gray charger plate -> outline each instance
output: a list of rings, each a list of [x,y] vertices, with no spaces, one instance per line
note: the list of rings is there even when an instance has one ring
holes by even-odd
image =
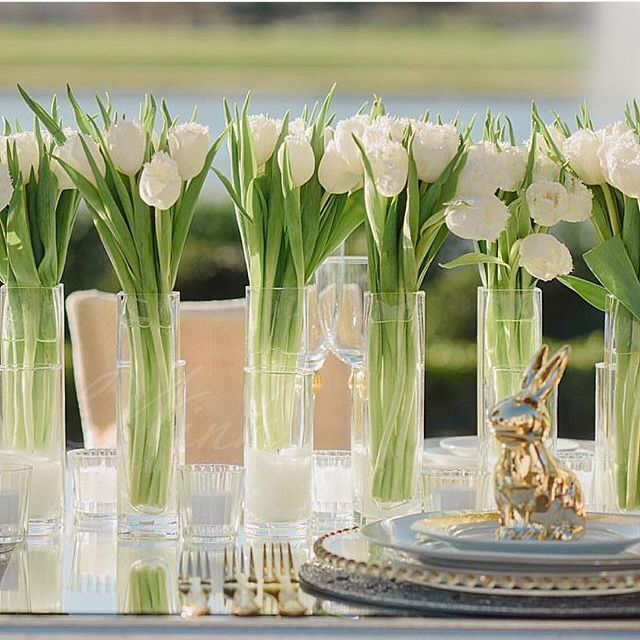
[[[640,594],[574,597],[546,597],[530,596],[525,598],[495,595],[481,595],[431,588],[406,582],[399,582],[381,577],[371,576],[358,570],[336,568],[314,560],[301,566],[299,576],[303,589],[311,595],[338,601],[386,609],[390,612],[400,612],[417,615],[452,615],[543,618],[640,618]]]

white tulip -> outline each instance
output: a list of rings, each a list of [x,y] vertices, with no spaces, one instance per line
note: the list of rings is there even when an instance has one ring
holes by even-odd
[[[209,149],[210,138],[209,133],[209,128],[193,122],[189,122],[176,126],[170,130],[168,140],[170,155],[177,164],[180,176],[185,181],[189,180],[199,174],[203,169]]]
[[[272,156],[278,138],[280,127],[277,121],[263,114],[253,115],[248,117],[248,122],[251,135],[256,163],[258,167],[264,165]]]
[[[323,188],[329,193],[338,194],[345,193],[356,190],[360,185],[362,177],[350,172],[347,165],[338,152],[334,141],[330,140],[327,146],[318,168],[318,179]]]
[[[289,121],[288,126],[288,135],[304,137],[309,141],[311,140],[312,132],[312,127],[308,126],[307,125],[303,118],[299,117]]]
[[[503,168],[498,149],[494,143],[486,141],[471,146],[468,151],[466,161],[459,175],[456,193],[464,197],[472,195],[493,195],[498,188],[502,178]]]
[[[445,169],[457,153],[459,144],[459,137],[456,128],[451,124],[437,124],[414,121],[412,125],[414,136],[412,146],[412,153],[416,166],[418,178],[426,183],[433,183],[440,177]]]
[[[494,195],[478,195],[458,199],[447,206],[445,219],[448,229],[455,235],[462,238],[476,241],[483,240],[490,242],[496,240],[505,228],[509,217],[509,211],[505,203]]]
[[[76,131],[72,131],[67,134],[65,142],[53,150],[54,156],[58,157],[94,185],[97,184],[86,153],[82,143],[83,140],[97,168],[100,175],[104,176],[106,170],[105,163],[97,143],[92,138],[85,134]],[[59,182],[59,187],[62,191],[66,187],[67,181],[61,181],[61,176],[56,172]]]
[[[19,168],[22,178],[24,185],[29,181],[32,168],[34,173],[37,177],[39,166],[39,150],[37,140],[33,132],[19,132],[4,136],[0,136],[0,162],[7,165],[9,151],[13,154],[15,149]]]
[[[609,168],[609,158],[613,149],[620,145],[634,145],[637,141],[634,133],[626,123],[620,121],[609,125],[598,131],[597,134],[600,144],[597,153],[602,173],[605,181],[611,184],[611,178]]]
[[[507,192],[512,192],[517,190],[523,182],[525,175],[527,166],[529,150],[523,146],[514,146],[509,144],[501,145],[500,156],[502,168],[500,176],[499,188]]]
[[[562,131],[553,124],[546,125],[547,131],[553,142],[559,151],[562,151],[564,141],[565,137]],[[538,133],[536,137],[536,146],[538,151],[543,155],[548,155],[552,150],[542,134]],[[525,146],[530,147],[530,138]]]
[[[334,132],[332,127],[328,126],[326,126],[324,130],[323,143],[324,141],[324,149],[326,150],[330,142],[334,141]]]
[[[359,149],[353,138],[354,134],[360,140],[362,140],[365,129],[369,124],[369,117],[364,115],[357,115],[345,120],[338,122],[335,129],[334,138],[338,152],[340,154],[352,173],[362,175],[363,171],[362,157]]]
[[[533,167],[532,178],[533,182],[545,181],[550,182],[557,182],[559,179],[561,167],[546,154],[536,154]]]
[[[609,183],[626,195],[633,198],[640,198],[640,145],[634,140],[621,141],[609,148],[606,158],[606,164]]]
[[[7,165],[3,164],[0,164],[0,211],[4,209],[9,203],[13,194],[13,187]]]
[[[571,167],[583,182],[590,185],[602,184],[604,180],[598,156],[598,150],[600,143],[598,136],[592,131],[585,129],[580,129],[564,140],[562,148],[563,154],[569,163]]]
[[[105,139],[109,154],[117,170],[126,175],[134,177],[143,165],[146,146],[146,138],[144,130],[139,121],[123,120],[111,126],[106,135]]]
[[[278,151],[277,157],[280,170],[284,171],[284,153],[286,148],[288,156],[291,176],[293,183],[295,187],[300,187],[310,180],[314,173],[315,169],[315,156],[310,142],[303,136],[288,134],[284,140]]]
[[[384,144],[389,141],[398,142],[402,142],[405,131],[409,123],[408,119],[383,115],[372,121],[365,129],[362,136],[362,141],[365,148],[371,148],[380,144]]]
[[[527,272],[535,278],[546,281],[552,280],[558,276],[571,273],[573,266],[571,255],[567,247],[552,235],[535,233],[523,238],[520,245],[520,264]]]
[[[567,222],[581,222],[590,218],[592,213],[592,203],[593,195],[590,189],[584,185],[581,181],[568,174],[565,178],[564,184],[568,197],[568,205],[562,219]]]
[[[148,205],[160,210],[166,210],[172,207],[177,201],[180,195],[183,183],[177,162],[165,152],[156,152],[149,163],[145,163],[140,177],[139,190],[141,199]]]
[[[526,200],[531,218],[538,224],[542,226],[549,227],[554,225],[561,221],[567,213],[569,202],[567,191],[563,185],[558,182],[546,181],[533,182],[527,189],[526,194]]]
[[[399,194],[406,185],[408,174],[408,152],[401,143],[389,140],[383,144],[377,145],[367,150],[367,157],[371,166],[374,182],[378,193],[385,197],[393,197]]]
[[[74,188],[74,184],[66,171],[54,156],[58,154],[58,147],[53,137],[48,131],[41,132],[45,148],[50,151],[51,155],[50,160],[50,167],[58,182],[58,189],[61,191]],[[70,128],[64,128],[63,132],[66,138],[75,132]]]

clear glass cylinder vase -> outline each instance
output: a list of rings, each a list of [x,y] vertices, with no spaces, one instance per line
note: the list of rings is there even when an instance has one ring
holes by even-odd
[[[64,418],[64,297],[63,284],[53,287],[24,287],[2,286],[0,290],[0,398],[1,414],[0,437],[0,462],[25,462],[33,467],[29,514],[29,534],[46,534],[61,525],[64,511],[64,463],[65,441]]]
[[[499,447],[486,422],[487,413],[493,405],[505,398],[516,393],[521,386],[522,376],[531,359],[542,346],[542,293],[539,288],[521,289],[490,289],[479,286],[477,304],[477,430],[479,445],[479,468],[491,472],[497,459]],[[556,396],[555,392],[547,402],[552,424],[549,445],[555,449],[557,426]]]
[[[640,512],[640,323],[614,296],[608,296],[605,320],[605,360],[604,364],[606,403],[606,437],[609,441],[608,451],[615,505],[620,510],[626,512]]]
[[[354,468],[361,467],[363,475],[361,486],[362,496],[360,508],[361,521],[368,521],[420,510],[420,479],[424,434],[424,292],[406,293],[387,293],[366,293],[365,303],[366,333],[367,338],[366,369],[367,406],[364,433],[365,460],[361,464],[355,463]]]
[[[252,536],[297,537],[307,535],[311,511],[314,396],[313,389],[313,371],[272,371],[247,368],[245,372],[245,429],[244,464],[246,469],[245,490],[245,531]]]
[[[179,359],[179,294],[118,294],[118,346],[117,407],[119,460],[118,465],[118,533],[125,536],[138,537],[158,537],[177,536],[177,506],[176,471],[177,465],[184,463],[185,445],[184,439],[185,417],[185,363]]]

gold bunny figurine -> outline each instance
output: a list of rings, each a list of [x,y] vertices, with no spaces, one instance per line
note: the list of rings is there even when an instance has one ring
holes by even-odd
[[[506,398],[490,410],[488,421],[491,429],[501,444],[501,454],[494,472],[494,490],[500,518],[498,537],[502,539],[572,540],[580,537],[584,532],[585,514],[583,492],[577,477],[558,462],[544,444],[550,430],[550,418],[545,401],[561,380],[567,363],[570,348],[566,345],[551,358],[547,359],[548,350],[545,344],[531,361],[523,377],[521,390],[513,396]]]

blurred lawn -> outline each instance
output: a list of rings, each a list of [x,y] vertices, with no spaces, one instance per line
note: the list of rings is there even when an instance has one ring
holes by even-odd
[[[343,92],[395,91],[409,93],[429,91],[453,91],[467,94],[574,95],[580,91],[587,64],[584,38],[566,28],[501,26],[466,21],[431,25],[353,25],[345,24],[242,26],[150,26],[76,24],[55,26],[8,24],[0,25],[0,87],[13,88],[18,81],[32,89],[48,89],[70,83],[77,88],[128,89],[222,91],[300,92],[324,90],[336,80]]]

